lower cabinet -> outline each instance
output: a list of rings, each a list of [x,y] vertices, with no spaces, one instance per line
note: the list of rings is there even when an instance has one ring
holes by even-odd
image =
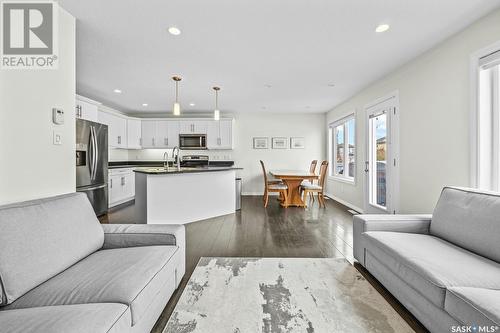
[[[127,202],[135,198],[135,174],[132,168],[127,168],[123,169],[110,169],[109,172],[108,187],[109,185],[109,207],[113,207],[120,204]]]

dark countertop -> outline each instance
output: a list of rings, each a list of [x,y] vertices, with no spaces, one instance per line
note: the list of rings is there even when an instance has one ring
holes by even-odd
[[[113,161],[108,163],[108,169],[130,168],[145,167],[151,167],[149,168],[158,167],[164,167],[164,161]],[[210,161],[210,166],[221,167],[229,167],[234,165],[234,161]],[[174,164],[171,162],[168,163],[172,166]]]
[[[141,167],[134,170],[135,172],[147,174],[170,174],[189,173],[212,172],[224,171],[233,170],[241,170],[242,168],[235,167],[231,166],[227,167],[183,167],[182,166],[179,172],[176,167],[170,167],[168,171],[162,167]]]

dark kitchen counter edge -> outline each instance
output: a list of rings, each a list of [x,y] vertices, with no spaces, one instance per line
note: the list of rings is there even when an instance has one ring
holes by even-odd
[[[163,161],[113,161],[108,163],[108,169],[130,168],[141,167],[163,167],[164,163]],[[234,161],[210,161],[210,166],[230,167],[234,165]],[[172,162],[168,163],[172,166]]]
[[[241,170],[244,168],[234,167],[209,167],[207,168],[198,168],[194,169],[184,170],[176,171],[178,170],[162,171],[149,171],[146,169],[135,169],[134,171],[138,173],[142,173],[152,175],[178,174],[183,173],[196,173],[211,172],[215,172],[233,170]]]

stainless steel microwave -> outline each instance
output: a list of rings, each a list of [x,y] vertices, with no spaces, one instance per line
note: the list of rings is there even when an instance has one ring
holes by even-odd
[[[206,134],[180,134],[179,137],[179,143],[180,149],[189,150],[200,150],[207,149],[206,142]]]

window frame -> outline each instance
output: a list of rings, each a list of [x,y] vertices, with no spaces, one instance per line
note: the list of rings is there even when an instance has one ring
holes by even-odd
[[[488,57],[500,51],[500,41],[477,51],[470,56],[470,78],[471,76],[470,87],[471,102],[470,109],[470,148],[471,152],[470,167],[470,186],[477,188],[484,188],[483,176],[484,168],[483,168],[485,157],[482,152],[484,151],[481,145],[484,140],[485,133],[482,127],[483,118],[481,106],[480,81],[480,75],[483,59]],[[498,173],[496,177],[492,177],[491,186],[496,186],[500,187],[498,180]],[[496,161],[493,161],[492,170],[499,170],[498,155],[497,154]],[[499,146],[491,149],[500,150],[500,144],[497,137],[491,144]],[[492,135],[498,135],[498,130],[496,132]],[[497,95],[496,99],[498,104],[499,99]],[[499,80],[496,84],[500,84]],[[492,155],[490,158],[494,158]]]
[[[329,150],[329,165],[328,178],[334,180],[351,184],[356,184],[357,176],[356,178],[357,172],[357,136],[356,113],[353,112],[332,122],[328,126],[329,140],[328,144]],[[337,135],[336,128],[343,125],[344,137],[344,147],[343,160],[344,174],[336,174],[337,146]],[[347,125],[347,123],[352,120],[354,121],[354,142],[353,142],[355,151],[354,156],[354,168],[352,177],[348,176],[349,166],[349,158],[348,139],[350,132]]]

